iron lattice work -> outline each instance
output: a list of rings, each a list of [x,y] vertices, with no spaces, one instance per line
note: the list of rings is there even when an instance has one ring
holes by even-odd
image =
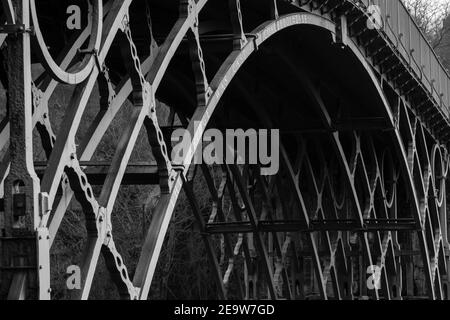
[[[449,246],[447,230],[448,118],[448,79],[419,33],[415,33],[410,17],[401,15],[395,26],[389,17],[390,3],[401,9],[398,1],[168,0],[91,0],[84,9],[85,23],[77,33],[64,30],[67,17],[59,11],[64,1],[2,0],[4,24],[0,38],[3,45],[4,67],[0,78],[7,93],[7,113],[1,124],[0,143],[3,151],[0,169],[4,190],[1,226],[0,295],[11,299],[51,297],[51,249],[72,199],[79,203],[84,213],[86,243],[81,264],[81,289],[73,291],[73,298],[88,299],[100,254],[122,299],[147,299],[165,237],[180,195],[184,189],[206,250],[219,298],[324,299],[393,299],[425,297],[440,300],[448,297],[447,259]],[[261,176],[259,166],[226,164],[213,167],[192,163],[204,131],[209,127],[281,129],[280,166],[277,176]],[[158,185],[151,195],[156,203],[133,272],[129,272],[114,239],[113,216],[125,214],[116,208],[120,189],[129,184]],[[117,116],[126,118],[109,162],[93,161],[102,140]],[[192,135],[191,149],[177,166],[170,161],[170,133],[183,126]],[[130,161],[141,129],[146,131],[153,161],[139,164]],[[49,102],[60,88],[71,88],[72,95],[61,117],[56,117]],[[386,19],[382,28],[369,28],[369,5],[381,5]],[[382,273],[379,291],[367,286],[367,269],[376,265]],[[199,194],[194,184],[202,180],[211,198],[207,210],[199,204]],[[38,134],[47,161],[37,162],[33,134]],[[421,52],[419,68],[412,49],[417,34]],[[411,30],[408,45],[400,33],[406,22]],[[169,120],[161,117],[162,104],[170,106]],[[92,100],[97,114],[84,117]],[[42,64],[43,68],[32,72],[32,64]],[[132,108],[120,113],[131,102]]]

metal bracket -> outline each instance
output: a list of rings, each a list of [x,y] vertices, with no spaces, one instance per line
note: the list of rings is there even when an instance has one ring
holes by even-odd
[[[4,25],[0,25],[0,33],[13,34],[20,34],[27,33],[34,34],[34,27],[26,28],[24,24],[6,24]]]
[[[83,54],[93,55],[94,56],[96,65],[100,73],[104,71],[104,64],[101,63],[99,59],[98,52],[96,49],[91,50],[89,49],[78,49],[78,53]]]
[[[348,38],[348,26],[346,16],[342,15],[337,21],[336,26],[336,32],[333,36],[334,43],[338,45],[343,49],[347,46]]]

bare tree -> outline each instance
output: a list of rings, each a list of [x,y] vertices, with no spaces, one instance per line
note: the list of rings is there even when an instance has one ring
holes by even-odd
[[[446,40],[450,34],[450,21],[446,21],[450,14],[450,0],[445,1],[439,0],[403,0],[406,6],[420,28],[428,38],[434,49],[438,49],[444,46],[448,46],[449,44]]]

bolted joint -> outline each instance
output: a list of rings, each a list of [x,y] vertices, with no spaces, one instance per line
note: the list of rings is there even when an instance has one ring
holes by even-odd
[[[122,22],[119,26],[120,31],[124,33],[126,33],[128,32],[130,27],[129,22],[129,14],[130,13],[126,12],[123,17]]]
[[[81,54],[90,55],[94,56],[96,66],[100,73],[104,72],[105,65],[101,63],[99,57],[99,53],[97,49],[91,49],[93,50],[87,49],[78,49],[78,53]]]
[[[156,119],[156,101],[155,97],[153,93],[153,89],[151,85],[147,80],[143,85],[142,92],[143,103],[146,108],[148,108],[148,116],[152,119]]]
[[[41,218],[46,215],[50,213],[51,209],[49,207],[49,200],[48,193],[39,193],[39,211]]]
[[[197,9],[197,7],[194,1],[192,0],[182,0],[180,3],[179,11],[180,15],[180,17],[185,17],[192,16],[193,14],[194,17],[198,16]]]

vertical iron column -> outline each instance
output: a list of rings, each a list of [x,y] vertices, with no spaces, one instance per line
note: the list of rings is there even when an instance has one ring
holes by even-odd
[[[1,240],[1,267],[0,271],[1,295],[11,299],[44,299],[49,298],[50,291],[49,284],[49,258],[48,233],[45,228],[40,228],[39,203],[39,180],[34,170],[33,157],[32,93],[30,33],[29,0],[13,0],[15,15],[15,23],[8,26],[9,32],[7,39],[7,60],[9,85],[8,92],[8,101],[10,129],[10,170],[4,184],[5,194],[5,233]],[[38,249],[42,249],[42,254]]]

